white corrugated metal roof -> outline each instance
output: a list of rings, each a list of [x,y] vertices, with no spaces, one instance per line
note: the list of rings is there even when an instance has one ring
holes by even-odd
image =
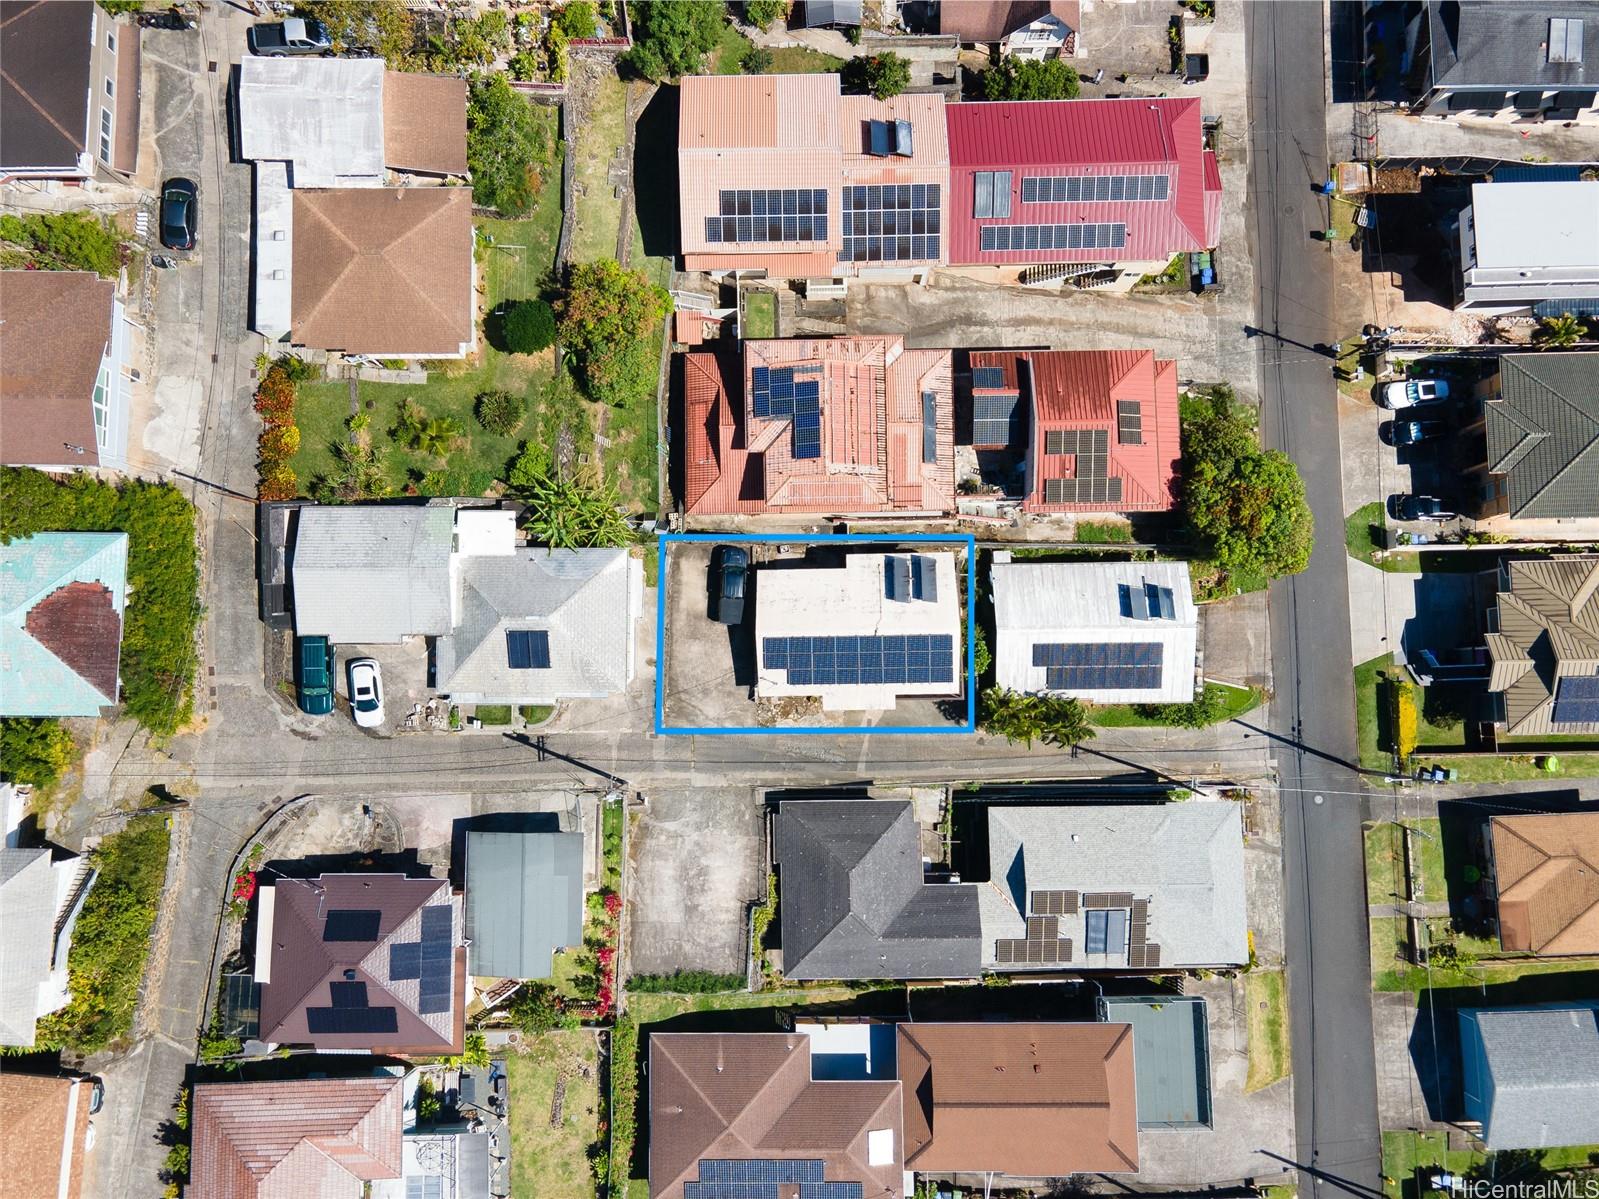
[[[256,265],[253,329],[271,340],[279,340],[290,331],[292,323],[293,204],[288,182],[287,165],[281,161],[260,161],[255,164],[255,218],[253,230]]]
[[[385,172],[382,93],[385,67],[383,59],[313,58],[279,58],[246,56],[240,64],[239,102],[240,154],[244,159],[291,162],[290,184],[295,188],[322,187],[382,186]]]
[[[292,568],[295,633],[327,636],[336,644],[393,643],[413,635],[442,635],[450,631],[450,557],[453,538],[454,508],[448,504],[422,507],[387,506],[307,507],[300,510]]]
[[[1033,665],[1033,646],[1040,643],[1097,644],[1158,643],[1162,648],[1161,686],[1152,690],[1084,690],[1059,693],[1098,703],[1146,703],[1187,702],[1193,699],[1198,617],[1186,566],[1180,563],[1137,562],[1113,563],[995,562],[990,571],[997,637],[994,652],[997,685],[1020,692],[1047,691],[1045,667]],[[1173,619],[1138,619],[1121,614],[1120,587],[1142,590],[1146,583],[1172,591]]]

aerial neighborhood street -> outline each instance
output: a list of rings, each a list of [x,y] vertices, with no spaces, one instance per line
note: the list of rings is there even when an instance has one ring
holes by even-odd
[[[1111,1195],[1526,1199],[1599,1194],[1599,65],[1599,1],[1531,0],[0,0],[0,1198],[12,1199],[922,1199]]]

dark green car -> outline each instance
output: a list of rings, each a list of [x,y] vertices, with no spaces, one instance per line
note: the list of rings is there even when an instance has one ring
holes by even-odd
[[[299,707],[305,713],[316,716],[326,715],[332,712],[334,706],[335,650],[325,636],[308,636],[296,639],[296,677]]]

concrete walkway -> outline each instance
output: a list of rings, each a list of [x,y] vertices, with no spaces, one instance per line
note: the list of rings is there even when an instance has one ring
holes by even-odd
[[[1369,914],[1374,918],[1446,918],[1450,916],[1449,904],[1445,901],[1434,901],[1430,902],[1413,902],[1398,904],[1368,904]]]
[[[1416,617],[1416,574],[1383,571],[1363,561],[1350,558],[1348,564],[1348,584],[1351,618],[1351,662],[1357,665],[1389,652],[1394,654],[1396,663],[1402,664],[1405,660],[1402,638],[1406,623]]]

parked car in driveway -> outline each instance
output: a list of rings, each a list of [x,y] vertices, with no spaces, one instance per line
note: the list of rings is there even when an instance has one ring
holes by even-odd
[[[739,625],[743,619],[749,568],[749,559],[746,550],[736,546],[722,545],[714,548],[711,557],[710,579],[712,591],[712,615],[715,620],[725,625]]]
[[[187,178],[175,177],[167,181],[162,187],[160,213],[160,241],[168,248],[180,250],[192,250],[196,244],[198,224],[198,203],[197,186]]]
[[[1445,402],[1450,398],[1450,390],[1447,381],[1430,379],[1412,379],[1385,384],[1379,391],[1378,402],[1382,407],[1397,410]]]
[[[1392,438],[1393,444],[1398,447],[1408,446],[1443,436],[1448,430],[1448,426],[1442,421],[1423,421],[1397,420],[1393,422]]]
[[[1398,498],[1397,515],[1401,521],[1443,521],[1454,519],[1457,514],[1447,509],[1439,498],[1430,496],[1407,495]]]
[[[332,56],[333,51],[331,38],[321,23],[313,19],[289,18],[282,22],[269,24],[258,24],[251,27],[247,34],[247,44],[252,54],[276,57],[292,55],[317,55]]]
[[[380,664],[370,657],[351,659],[347,665],[349,693],[353,717],[358,726],[365,728],[379,728],[384,724],[384,712]]]
[[[330,714],[334,705],[334,687],[335,649],[325,636],[306,636],[297,639],[295,658],[296,681],[299,707],[306,714],[318,716]]]

